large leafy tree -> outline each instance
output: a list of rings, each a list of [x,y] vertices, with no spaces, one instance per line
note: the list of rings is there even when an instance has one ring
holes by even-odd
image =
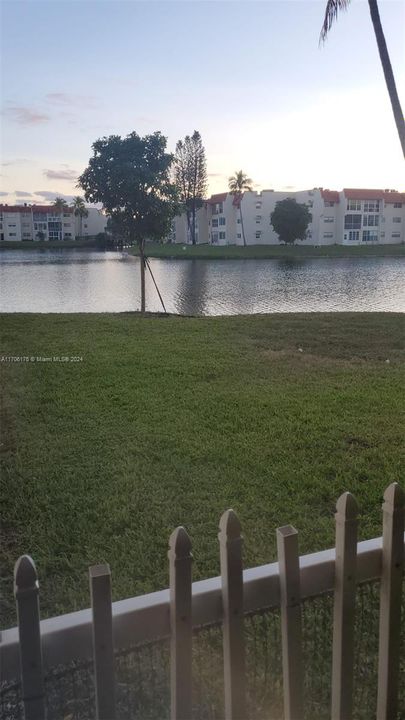
[[[304,240],[306,236],[308,227],[312,217],[307,205],[299,203],[293,198],[288,198],[277,202],[274,210],[270,216],[270,221],[281,242],[294,244],[295,240]]]
[[[205,152],[200,133],[196,129],[191,136],[187,135],[184,140],[179,140],[176,145],[174,164],[174,180],[179,192],[179,196],[182,206],[186,213],[188,232],[193,244],[196,244],[196,210],[202,206],[204,197],[207,191],[207,166]]]
[[[242,209],[242,203],[243,193],[246,191],[252,191],[253,181],[241,170],[235,172],[233,176],[229,177],[228,182],[228,186],[230,193],[234,195],[234,201],[239,210],[241,223],[243,245],[246,246]]]
[[[73,209],[75,217],[79,217],[80,221],[80,236],[84,235],[83,234],[82,230],[83,222],[83,218],[88,217],[88,211],[85,204],[83,197],[79,196],[75,196],[72,201],[71,206]]]
[[[381,62],[394,116],[403,153],[405,158],[405,122],[399,99],[387,46],[380,18],[377,0],[368,0],[369,9],[376,39]],[[321,41],[325,40],[330,29],[340,10],[346,9],[351,0],[328,0],[326,7],[325,16],[320,36]]]
[[[123,138],[116,135],[100,138],[92,144],[93,153],[88,166],[79,179],[79,186],[83,188],[86,201],[93,203],[102,203],[106,212],[125,235],[131,244],[137,244],[139,249],[141,280],[141,312],[145,313],[145,239],[158,240],[164,238],[170,231],[172,220],[179,211],[178,194],[175,185],[171,182],[170,171],[174,156],[166,152],[166,139],[159,131],[141,138],[135,131]]]

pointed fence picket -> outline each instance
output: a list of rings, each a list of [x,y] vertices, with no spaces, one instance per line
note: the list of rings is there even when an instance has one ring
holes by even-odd
[[[333,638],[332,683],[332,720],[351,720],[352,714],[352,705],[354,662],[354,633],[356,590],[357,541],[358,513],[357,504],[353,496],[347,492],[340,496],[336,506],[335,520],[336,524],[336,544]]]
[[[277,529],[277,545],[280,579],[280,599],[283,673],[284,707],[285,718],[293,720],[301,720],[303,716],[303,672],[302,649],[301,608],[300,579],[298,545],[298,534],[294,527],[288,525]]]
[[[334,589],[332,685],[331,720],[350,720],[352,713],[354,654],[353,642],[357,583],[380,578],[380,606],[377,720],[391,720],[397,716],[400,651],[401,598],[404,567],[404,494],[397,483],[392,483],[383,494],[383,538],[357,543],[357,505],[352,495],[345,493],[339,498],[336,508],[336,549],[299,558],[297,530],[288,525],[277,530],[278,563],[243,571],[241,526],[235,513],[230,509],[221,516],[219,531],[221,577],[192,584],[191,540],[183,527],[178,527],[170,537],[168,554],[170,575],[170,590],[111,604],[111,572],[108,565],[92,566],[89,571],[92,611],[85,611],[40,622],[38,577],[34,563],[26,554],[17,561],[13,578],[19,628],[3,632],[0,646],[4,669],[4,657],[15,667],[17,649],[20,657],[19,666],[25,720],[46,719],[46,702],[40,629],[45,628],[47,668],[54,657],[54,665],[76,657],[87,658],[92,636],[97,720],[115,717],[114,649],[137,637],[146,640],[170,635],[171,699],[171,720],[190,720],[192,716],[192,627],[222,621],[223,635],[225,716],[228,720],[241,720],[247,716],[245,686],[244,614],[268,607],[281,607],[284,706],[284,720],[299,720],[304,716],[301,622],[302,599]]]
[[[112,611],[111,575],[108,563],[89,567],[89,573],[91,601],[93,624],[93,649],[96,705],[96,720],[115,720],[115,692]]]
[[[219,535],[223,614],[223,634],[224,680],[225,720],[246,720],[245,671],[244,625],[243,612],[243,579],[241,526],[235,513],[230,509],[223,514],[220,520],[220,530]]]
[[[171,633],[170,646],[171,686],[171,714],[172,720],[190,720],[192,713],[192,565],[191,542],[186,530],[182,527],[178,527],[170,537],[168,554],[170,567],[170,629]]]
[[[404,494],[398,483],[393,483],[385,490],[383,508],[383,531],[382,568],[380,594],[379,658],[378,679],[377,720],[391,720],[397,716],[398,683],[400,651],[401,603],[402,583],[404,564]]]
[[[32,559],[27,555],[22,555],[16,563],[14,574],[14,594],[16,599],[19,637],[22,695],[24,710],[25,720],[38,720],[46,717],[45,702],[45,693],[42,663],[42,654],[40,630],[39,587],[36,568]]]

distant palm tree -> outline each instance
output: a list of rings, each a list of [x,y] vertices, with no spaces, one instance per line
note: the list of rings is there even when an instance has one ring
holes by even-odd
[[[246,242],[243,222],[242,209],[241,204],[244,191],[252,191],[253,180],[244,174],[242,170],[235,172],[233,176],[229,177],[228,182],[229,192],[234,195],[234,203],[238,206],[240,214],[242,233],[243,241],[243,245],[246,246]]]
[[[68,207],[67,201],[61,197],[57,196],[53,202],[53,206],[59,213],[63,212],[64,209]]]
[[[82,230],[83,218],[88,217],[88,211],[85,205],[84,199],[80,196],[75,196],[72,201],[71,206],[73,208],[75,217],[80,217],[80,236],[82,236]]]
[[[388,51],[380,18],[378,7],[377,0],[368,0],[369,8],[374,30],[387,88],[389,95],[403,153],[405,158],[405,125],[404,116],[401,107]],[[351,0],[328,0],[326,7],[325,16],[320,36],[320,41],[325,41],[329,31],[340,10],[346,9]]]

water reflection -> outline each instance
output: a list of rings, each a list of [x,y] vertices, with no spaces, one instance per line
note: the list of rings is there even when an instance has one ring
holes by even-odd
[[[335,259],[324,258],[303,260],[167,260],[151,259],[151,267],[168,311],[173,313],[201,315],[303,311],[351,311],[380,310],[405,312],[405,258],[369,258]],[[4,251],[0,253],[0,309],[4,312],[118,312],[136,310],[140,307],[139,260],[120,252],[71,250],[58,251],[43,250],[39,251]],[[148,309],[154,311],[163,309],[151,279],[147,273],[146,292]]]

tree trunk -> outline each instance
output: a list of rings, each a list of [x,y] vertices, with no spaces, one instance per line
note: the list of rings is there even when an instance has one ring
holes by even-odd
[[[246,242],[244,228],[242,210],[242,198],[241,196],[239,205],[241,224],[242,233],[243,243],[244,247],[246,247]]]
[[[138,241],[140,257],[140,263],[141,285],[141,314],[144,315],[146,310],[145,295],[145,265],[144,244],[144,240]]]
[[[370,12],[375,34],[380,57],[387,87],[397,128],[398,133],[401,144],[404,157],[405,157],[405,122],[401,107],[389,56],[378,9],[377,0],[368,0]]]
[[[196,243],[196,233],[195,228],[196,216],[196,212],[195,201],[193,202],[192,215],[192,244],[195,245]]]

